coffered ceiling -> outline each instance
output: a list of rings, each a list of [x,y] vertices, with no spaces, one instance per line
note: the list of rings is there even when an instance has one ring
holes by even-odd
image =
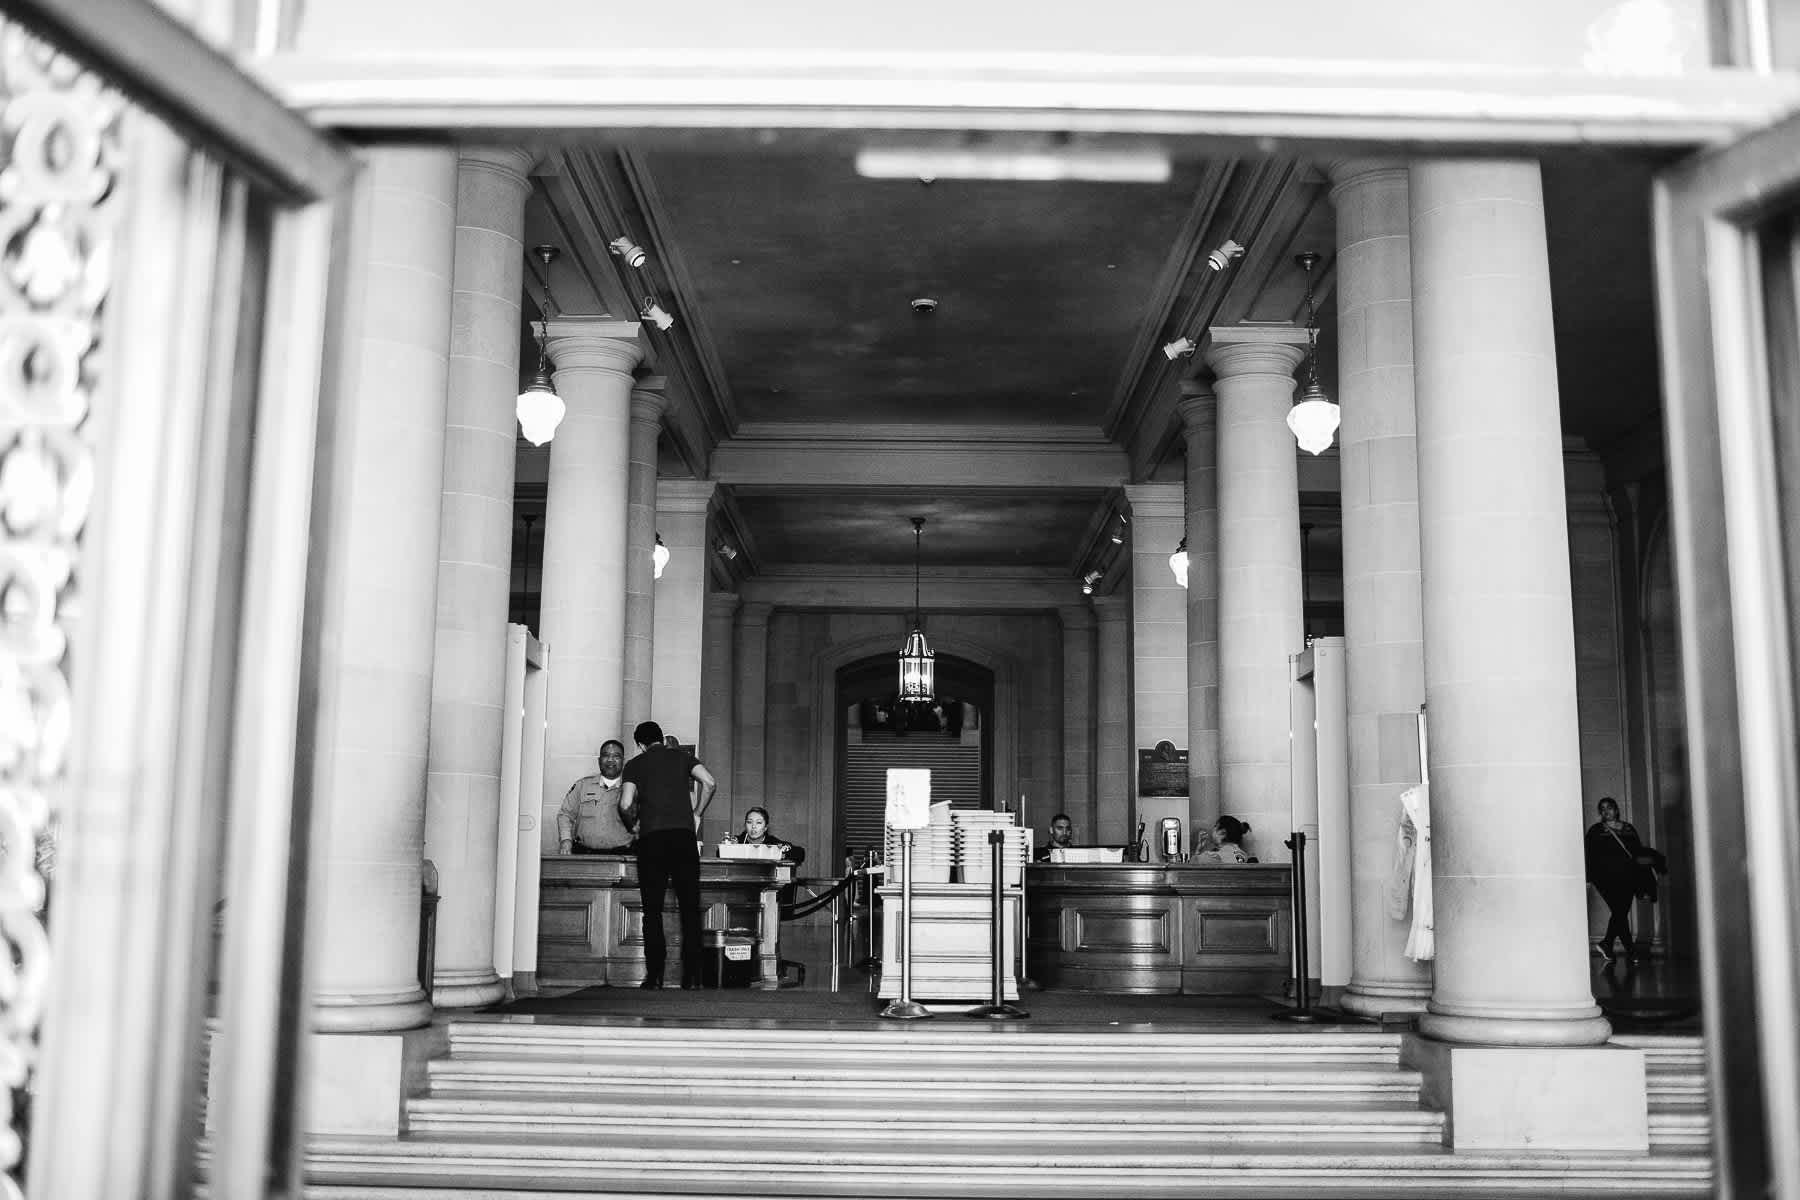
[[[911,564],[911,514],[928,516],[924,561],[936,567],[1025,566],[1074,575],[1098,552],[1120,483],[1182,476],[1175,410],[1181,377],[1203,370],[1199,358],[1167,360],[1160,345],[1213,324],[1303,324],[1302,249],[1326,255],[1319,277],[1322,377],[1334,383],[1333,220],[1324,173],[1312,162],[1174,157],[1166,183],[1042,183],[860,178],[851,140],[760,146],[748,136],[738,145],[567,148],[551,160],[528,215],[527,239],[560,243],[568,252],[553,279],[563,309],[631,313],[651,294],[677,317],[668,334],[645,327],[651,370],[667,377],[671,403],[662,471],[726,479],[726,525],[749,552],[734,571],[812,564],[849,568]],[[1590,152],[1545,160],[1545,184],[1565,431],[1604,451],[1654,427],[1657,404],[1648,240],[1648,161]],[[1034,478],[1007,449],[1049,437],[1093,453],[1076,469],[1053,457]],[[926,440],[957,453],[855,457],[896,440]],[[1230,236],[1249,249],[1227,272],[1208,270],[1205,253]],[[604,249],[618,235],[643,243],[650,261],[634,271]],[[1335,488],[1333,461],[1302,459],[1308,494]],[[525,487],[543,471],[530,453],[520,463]],[[815,443],[843,448],[809,460],[798,448]]]

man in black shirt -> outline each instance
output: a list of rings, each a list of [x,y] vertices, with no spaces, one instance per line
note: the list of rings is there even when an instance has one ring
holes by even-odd
[[[662,988],[667,943],[662,921],[667,888],[673,883],[680,916],[683,988],[701,987],[703,957],[700,896],[700,861],[696,834],[700,818],[716,793],[716,779],[690,753],[665,746],[662,728],[654,720],[638,724],[632,735],[640,753],[624,768],[620,810],[628,822],[635,819],[638,836],[636,852],[642,915],[646,975],[640,987]],[[697,796],[692,784],[700,783]]]

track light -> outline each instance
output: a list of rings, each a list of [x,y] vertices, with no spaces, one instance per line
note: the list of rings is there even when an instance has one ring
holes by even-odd
[[[660,579],[671,557],[671,553],[658,532],[652,549],[653,569],[653,579]]]
[[[1242,256],[1245,248],[1234,240],[1229,239],[1210,252],[1207,259],[1208,265],[1214,272],[1223,272],[1235,258]]]
[[[666,331],[674,325],[674,317],[652,296],[644,299],[640,314],[643,319],[652,322],[659,330]]]
[[[736,547],[722,537],[715,539],[714,549],[726,562],[733,561],[738,557],[739,553]]]
[[[641,269],[648,258],[644,249],[624,236],[612,240],[608,245],[610,252],[621,259],[632,269]]]
[[[1082,577],[1082,591],[1084,595],[1092,595],[1097,584],[1103,576],[1103,571],[1096,569],[1086,572]]]
[[[1162,351],[1170,361],[1192,356],[1198,348],[1198,344],[1194,339],[1185,336],[1167,343],[1162,347]]]

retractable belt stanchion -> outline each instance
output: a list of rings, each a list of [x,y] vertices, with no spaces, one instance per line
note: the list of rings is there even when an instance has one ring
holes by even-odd
[[[1294,1008],[1273,1013],[1272,1019],[1292,1022],[1307,1023],[1325,1020],[1327,1016],[1310,1005],[1308,940],[1307,897],[1305,878],[1305,833],[1296,831],[1284,844],[1292,850],[1292,891],[1294,955],[1296,970]]]
[[[989,1004],[971,1009],[966,1015],[972,1018],[1002,1020],[1027,1018],[1030,1014],[1004,1001],[1003,975],[1013,967],[1005,945],[1004,924],[1004,901],[1005,871],[1003,853],[1004,831],[992,828],[988,833],[992,864],[991,887],[991,1000]]]
[[[892,1019],[916,1019],[932,1017],[932,1013],[911,998],[912,973],[910,927],[912,900],[913,868],[912,857],[914,830],[904,828],[901,832],[902,866],[901,911],[898,923],[897,955],[901,968],[901,994],[883,1008],[879,1016]]]

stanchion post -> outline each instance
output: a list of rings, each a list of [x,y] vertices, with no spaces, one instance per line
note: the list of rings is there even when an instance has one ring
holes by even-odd
[[[1004,830],[992,829],[987,833],[991,851],[991,998],[989,1004],[969,1010],[967,1016],[980,1019],[1005,1020],[1028,1018],[1029,1013],[1006,1002],[1004,996],[1004,973],[1011,968],[1012,962],[1005,945],[1004,921],[1005,881],[1003,848],[1005,840]]]
[[[901,992],[899,997],[889,1002],[879,1014],[883,1018],[908,1020],[932,1017],[932,1012],[911,999],[911,961],[910,928],[913,874],[912,858],[914,830],[904,828],[901,832],[902,852],[902,868],[901,911],[898,923],[897,955],[901,968]]]
[[[1294,1008],[1272,1014],[1272,1019],[1292,1022],[1307,1023],[1322,1021],[1326,1016],[1311,1007],[1308,980],[1310,967],[1307,943],[1308,929],[1306,910],[1305,857],[1306,834],[1296,830],[1284,844],[1292,850],[1292,932],[1295,950],[1294,960],[1296,968]]]

